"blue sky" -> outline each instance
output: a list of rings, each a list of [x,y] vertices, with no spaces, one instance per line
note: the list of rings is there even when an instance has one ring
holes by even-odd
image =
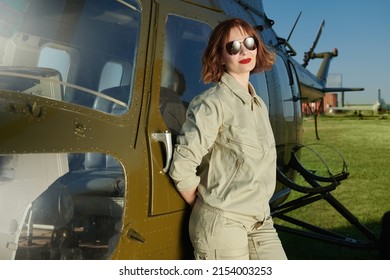
[[[325,26],[320,39],[314,52],[332,51],[335,47],[339,51],[338,56],[332,60],[329,73],[334,75],[341,74],[342,78],[342,86],[349,87],[362,87],[366,90],[359,92],[346,92],[345,97],[345,104],[371,104],[377,101],[378,89],[381,89],[381,96],[387,104],[390,104],[390,18],[390,1],[386,0],[357,1],[337,0],[311,1],[305,0],[263,0],[264,9],[268,17],[275,21],[274,28],[278,36],[287,38],[300,12],[302,11],[300,19],[289,42],[297,52],[296,60],[302,64],[304,52],[310,49],[320,27],[322,20],[325,20]],[[310,61],[307,69],[316,74],[320,63],[319,59]]]

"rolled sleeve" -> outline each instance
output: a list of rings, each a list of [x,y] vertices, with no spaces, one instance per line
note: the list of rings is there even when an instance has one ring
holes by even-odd
[[[176,185],[178,191],[187,191],[196,188],[200,182],[200,178],[197,174],[197,168],[200,164],[204,156],[208,153],[214,142],[218,134],[219,129],[222,123],[220,110],[221,108],[219,100],[208,95],[204,96],[199,96],[191,102],[187,112],[187,118],[182,129],[182,134],[177,137],[177,144],[174,151],[173,158],[169,173]]]
[[[190,154],[188,150],[184,146],[177,145],[174,153],[172,162],[169,173],[171,177],[174,181],[178,190],[181,191],[188,191],[196,188],[200,181],[200,177],[196,175],[196,169],[199,164],[190,159],[186,154]]]

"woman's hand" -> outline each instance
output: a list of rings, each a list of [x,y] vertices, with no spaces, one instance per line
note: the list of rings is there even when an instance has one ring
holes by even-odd
[[[193,189],[188,191],[181,191],[180,193],[186,202],[193,208],[194,205],[196,201],[197,195],[197,187]]]

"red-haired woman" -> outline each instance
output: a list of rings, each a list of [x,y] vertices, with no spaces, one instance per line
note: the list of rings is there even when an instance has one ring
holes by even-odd
[[[195,98],[189,106],[186,120],[178,137],[170,170],[170,174],[182,196],[192,207],[189,227],[191,241],[195,251],[195,259],[287,259],[270,215],[269,200],[273,194],[276,182],[276,159],[275,142],[266,106],[256,93],[249,81],[250,73],[268,71],[274,63],[274,53],[267,49],[252,26],[243,20],[236,18],[222,22],[213,30],[203,57],[202,78],[205,83],[214,82],[214,86]]]

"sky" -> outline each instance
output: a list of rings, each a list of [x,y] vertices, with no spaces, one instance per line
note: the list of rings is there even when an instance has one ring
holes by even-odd
[[[334,47],[338,49],[338,57],[333,58],[329,71],[330,76],[342,76],[342,87],[363,87],[364,91],[345,93],[345,105],[352,104],[374,104],[378,99],[378,92],[380,88],[382,98],[386,104],[390,104],[390,4],[388,0],[353,1],[345,0],[263,0],[263,4],[266,15],[275,22],[273,27],[279,37],[287,38],[300,12],[302,13],[289,42],[298,54],[294,58],[302,64],[304,52],[310,49],[320,27],[322,20],[325,20],[325,25],[314,52],[323,52],[332,51]],[[310,60],[307,69],[316,74],[321,61],[320,59]]]

